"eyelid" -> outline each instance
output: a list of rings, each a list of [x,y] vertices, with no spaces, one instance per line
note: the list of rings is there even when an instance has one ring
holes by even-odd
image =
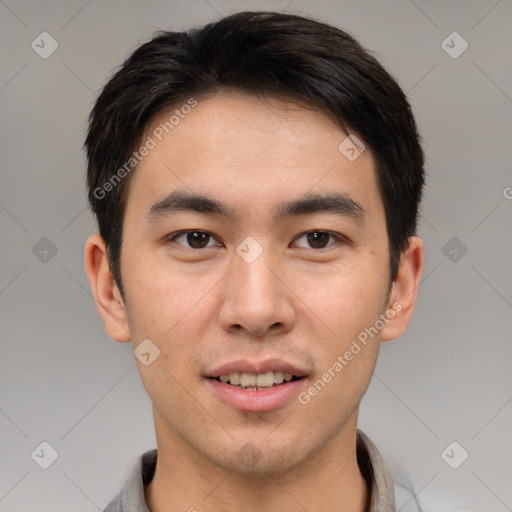
[[[293,242],[310,233],[319,232],[328,234],[333,237],[337,239],[338,242],[345,243],[351,243],[350,239],[340,233],[324,229],[311,229],[303,232],[297,235],[293,240]],[[213,239],[217,240],[216,236],[211,232],[199,229],[188,229],[172,233],[164,238],[165,243],[174,242],[175,238],[181,235],[195,232],[202,233],[210,235]],[[213,247],[213,246],[203,248],[199,249],[192,248],[182,244],[175,242],[179,246],[196,251],[207,249]],[[318,249],[310,248],[316,252],[322,251],[323,249],[327,249],[336,244],[332,244],[326,247]],[[298,247],[301,249],[307,249],[309,248],[303,247]]]
[[[320,233],[325,233],[330,235],[338,240],[338,242],[345,243],[350,243],[351,241],[345,236],[340,233],[324,229],[310,229],[296,236],[294,240],[295,241],[300,238],[309,233],[319,232]],[[321,250],[329,248],[336,244],[332,244],[324,248],[318,249],[313,249],[317,252],[321,251]],[[301,249],[305,249],[302,246]]]
[[[217,240],[216,236],[211,233],[211,232],[200,229],[186,229],[188,230],[183,230],[172,233],[164,238],[164,243],[174,242],[178,245],[187,249],[191,249],[197,251],[207,249],[214,246],[206,247],[201,249],[197,249],[189,247],[185,245],[175,242],[174,239],[179,236],[190,233],[201,233],[209,235],[213,239]]]

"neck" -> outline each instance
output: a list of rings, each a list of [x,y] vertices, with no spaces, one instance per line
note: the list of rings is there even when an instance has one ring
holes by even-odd
[[[346,512],[365,512],[369,501],[369,490],[357,463],[356,442],[357,413],[326,446],[287,472],[252,476],[228,471],[205,459],[172,430],[166,429],[161,417],[155,416],[158,456],[154,477],[145,490],[146,503],[151,512],[176,512],[180,511],[221,512],[228,510],[248,512],[258,512],[262,510],[278,510],[282,512],[305,510],[312,512],[331,510],[342,510]]]

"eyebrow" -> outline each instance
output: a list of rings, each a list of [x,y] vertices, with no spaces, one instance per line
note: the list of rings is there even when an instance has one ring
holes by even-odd
[[[351,198],[348,194],[336,192],[324,194],[307,194],[301,198],[278,204],[271,212],[274,220],[278,222],[290,217],[295,217],[325,213],[351,218],[360,222],[364,220],[366,211],[360,203]],[[217,200],[206,196],[177,190],[172,192],[163,199],[153,204],[146,215],[149,220],[156,221],[173,213],[186,211],[221,217],[233,220],[238,218],[236,211],[229,206]]]

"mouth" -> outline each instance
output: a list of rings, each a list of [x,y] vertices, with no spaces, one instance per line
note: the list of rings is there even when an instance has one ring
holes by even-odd
[[[233,387],[250,390],[265,390],[274,388],[293,381],[300,380],[307,376],[298,376],[291,373],[286,373],[279,371],[269,371],[261,374],[247,373],[240,373],[236,372],[228,374],[222,374],[217,377],[208,377],[222,383],[227,384]]]
[[[243,359],[222,364],[204,376],[208,391],[212,393],[214,397],[229,407],[245,412],[259,413],[275,410],[290,404],[302,389],[308,384],[309,376],[303,369],[281,359],[269,359],[257,362]]]

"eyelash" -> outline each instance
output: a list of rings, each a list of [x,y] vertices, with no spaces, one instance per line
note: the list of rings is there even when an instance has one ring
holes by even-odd
[[[297,240],[308,234],[313,233],[321,233],[330,235],[332,237],[336,238],[339,242],[344,243],[348,242],[347,238],[340,234],[325,230],[311,230],[303,233],[297,236],[294,240]],[[206,231],[200,230],[184,230],[173,234],[166,238],[166,243],[174,242],[176,238],[182,235],[186,235],[190,233],[200,233],[209,235],[214,238],[213,234]],[[182,247],[196,251],[207,249],[214,246],[199,248],[194,248],[178,244]],[[336,244],[332,244],[325,247],[319,249],[311,248],[312,249],[318,251],[331,247]],[[303,249],[305,247],[300,247]]]

